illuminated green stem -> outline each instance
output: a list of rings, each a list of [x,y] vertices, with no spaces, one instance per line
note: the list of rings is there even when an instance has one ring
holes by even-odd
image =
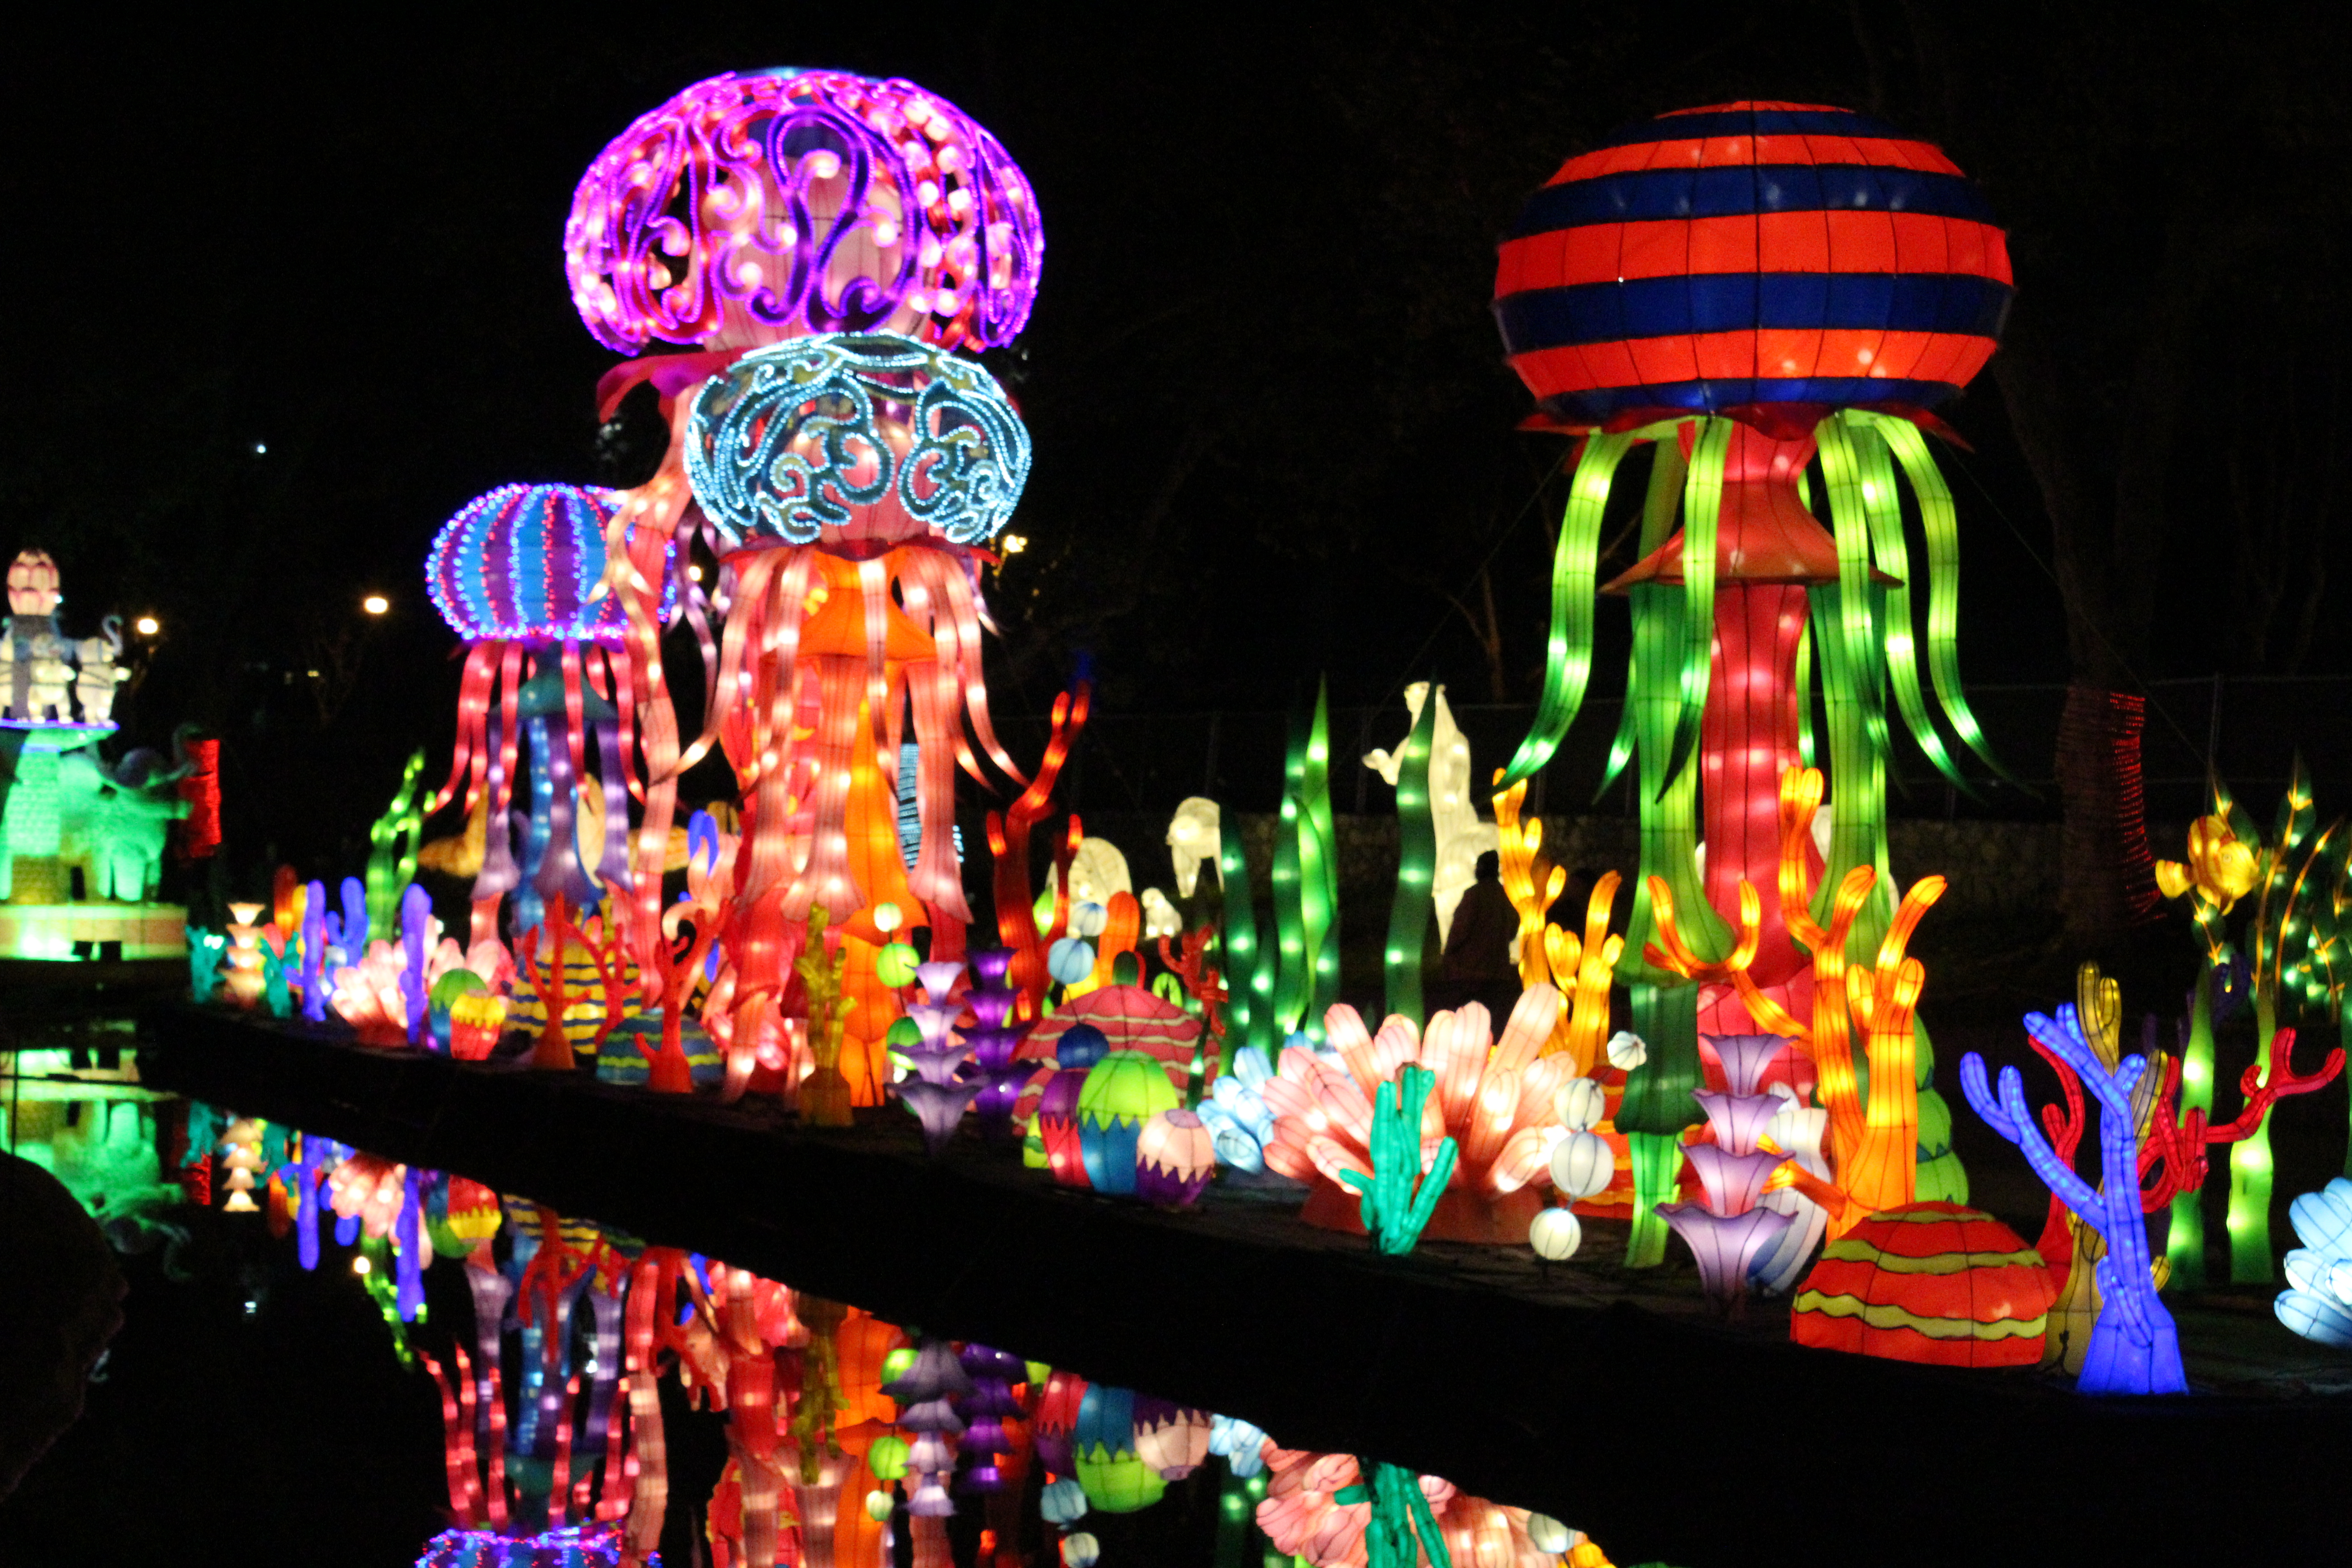
[[[2232,1283],[2266,1283],[2275,1277],[2269,1226],[2273,1169],[2269,1118],[2266,1114],[2250,1135],[2231,1146],[2228,1220],[2231,1278]],[[2255,995],[2257,1031],[2257,1060],[2265,1064],[2263,1081],[2267,1081],[2270,1046],[2276,1028],[2275,996],[2258,982]]]
[[[399,900],[403,888],[415,879],[423,819],[421,807],[425,792],[420,781],[426,757],[420,748],[406,761],[400,785],[384,814],[370,826],[371,850],[365,871],[366,905],[371,931],[396,931],[399,924]]]
[[[1254,880],[1237,820],[1221,833],[1218,861],[1220,889],[1221,965],[1227,992],[1227,1050],[1255,1046],[1265,1051],[1271,1063],[1279,1043],[1273,1034],[1272,966],[1261,961],[1254,903]]]
[[[2190,1111],[2204,1111],[2210,1120],[2212,1104],[2214,1076],[2214,1042],[2212,1027],[2213,973],[2210,963],[2200,973],[2192,993],[2189,1028],[2183,1057],[2178,1113],[2184,1121]],[[2207,1283],[2201,1187],[2178,1193],[2171,1201],[2167,1251],[2171,1288],[2197,1290]]]
[[[1425,1017],[1423,982],[1424,946],[1433,914],[1432,889],[1436,851],[1435,829],[1429,795],[1430,762],[1437,702],[1433,700],[1424,702],[1402,751],[1397,774],[1396,803],[1400,831],[1400,864],[1385,952],[1386,1011],[1422,1023]]]
[[[1277,1044],[1297,1029],[1308,1000],[1308,979],[1301,898],[1300,829],[1307,737],[1298,714],[1293,712],[1286,748],[1285,785],[1274,844],[1271,870],[1276,963],[1272,993],[1272,1027]]]
[[[1305,1031],[1318,1046],[1325,1037],[1323,1016],[1339,999],[1339,983],[1336,833],[1329,799],[1328,680],[1320,682],[1301,771],[1299,875],[1302,944],[1307,965]]]
[[[1683,1158],[1682,1144],[1675,1134],[1628,1133],[1633,1169],[1634,1194],[1625,1265],[1630,1268],[1653,1268],[1664,1263],[1670,1227],[1655,1212],[1657,1205],[1675,1201],[1678,1195],[1677,1180]]]

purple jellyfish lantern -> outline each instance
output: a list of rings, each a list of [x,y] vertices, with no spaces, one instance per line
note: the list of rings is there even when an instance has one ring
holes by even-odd
[[[1044,247],[1034,193],[997,139],[944,100],[905,79],[877,80],[834,70],[781,69],[721,75],[690,86],[634,123],[593,163],[576,190],[563,245],[575,304],[593,335],[616,353],[642,353],[654,342],[735,351],[810,332],[888,332],[950,349],[1005,344],[1025,324],[1036,290]]]

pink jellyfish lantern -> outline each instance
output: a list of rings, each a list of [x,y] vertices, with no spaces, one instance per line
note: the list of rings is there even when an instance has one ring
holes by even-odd
[[[689,87],[635,122],[593,162],[576,189],[563,246],[574,301],[592,334],[616,353],[639,356],[608,372],[598,390],[607,417],[637,382],[652,383],[673,429],[669,453],[653,479],[623,496],[610,531],[617,542],[612,576],[627,615],[627,644],[641,704],[646,805],[635,850],[640,865],[657,865],[667,847],[680,756],[679,733],[659,666],[660,593],[679,528],[698,526],[684,467],[685,422],[694,389],[751,350],[815,333],[887,332],[943,350],[1008,343],[1027,321],[1044,248],[1034,195],[996,139],[943,100],[904,79],[877,80],[837,71],[782,69],[718,76]],[[642,960],[660,944],[658,878],[640,877],[631,929]],[[978,682],[975,645],[950,679]],[[645,965],[648,991],[662,984],[657,965]]]
[[[614,491],[562,484],[509,484],[471,500],[443,527],[427,557],[427,591],[445,619],[468,646],[460,694],[457,735],[449,779],[425,807],[437,812],[464,787],[467,813],[485,812],[482,861],[473,887],[472,941],[498,941],[499,903],[513,891],[518,931],[541,928],[548,904],[559,900],[574,911],[594,907],[608,889],[628,887],[628,780],[623,758],[637,710],[633,668],[620,655],[625,616],[611,595],[594,596],[606,565],[606,525],[614,514]],[[528,805],[520,858],[515,853],[510,812],[520,784]],[[583,823],[584,802],[596,820]]]

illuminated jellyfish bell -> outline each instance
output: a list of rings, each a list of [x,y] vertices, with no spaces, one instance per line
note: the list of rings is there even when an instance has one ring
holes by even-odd
[[[736,349],[807,333],[883,331],[950,347],[1003,345],[1022,330],[1035,295],[1044,247],[1034,197],[1024,176],[994,137],[944,100],[907,80],[869,79],[835,70],[779,69],[721,75],[690,86],[635,121],[599,154],[576,188],[563,246],[574,302],[593,335],[616,353],[639,353],[657,343]]]
[[[458,735],[449,780],[426,808],[438,811],[464,786],[468,813],[486,812],[483,861],[475,884],[475,939],[494,935],[498,900],[519,887],[518,923],[537,926],[543,900],[561,893],[575,909],[595,904],[604,889],[627,883],[627,821],[622,734],[635,706],[630,666],[618,656],[625,622],[619,604],[594,592],[605,568],[605,531],[613,514],[613,491],[567,484],[509,484],[487,492],[460,509],[436,536],[425,563],[428,594],[446,622],[469,646],[460,694]],[[516,858],[508,820],[520,787],[529,813],[522,859]]]
[[[1007,775],[1020,777],[990,725],[981,666],[977,552],[1010,518],[1029,471],[1029,437],[999,384],[982,367],[904,337],[862,334],[803,337],[746,353],[697,393],[684,430],[685,469],[702,509],[726,544],[736,586],[720,658],[712,728],[688,756],[722,741],[752,807],[728,952],[738,967],[736,1053],[755,1047],[782,992],[787,930],[820,905],[852,941],[849,989],[866,997],[870,946],[885,940],[868,911],[892,903],[931,930],[933,957],[959,957],[969,919],[953,839],[953,772],[959,761],[978,776],[972,737]],[[852,1013],[848,1028],[867,1060],[844,1062],[857,1103],[878,1103],[888,999],[878,991]],[[894,789],[874,759],[898,755],[909,719],[917,749],[915,844],[901,847]]]

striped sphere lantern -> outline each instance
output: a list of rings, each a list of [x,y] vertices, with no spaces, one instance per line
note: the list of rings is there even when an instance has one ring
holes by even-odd
[[[1992,353],[2013,289],[2005,241],[1984,196],[1938,149],[1858,113],[1825,106],[1744,101],[1662,115],[1616,132],[1600,148],[1569,160],[1527,206],[1501,252],[1494,308],[1510,362],[1546,412],[1569,422],[1624,427],[1681,415],[1764,405],[1933,407],[1966,384]]]
[[[1799,1344],[1890,1359],[1965,1367],[2037,1366],[2055,1292],[2041,1255],[2000,1222],[1983,1213],[1944,1202],[1926,1202],[1874,1214],[1827,1247],[1792,1304],[1791,1338]]]

